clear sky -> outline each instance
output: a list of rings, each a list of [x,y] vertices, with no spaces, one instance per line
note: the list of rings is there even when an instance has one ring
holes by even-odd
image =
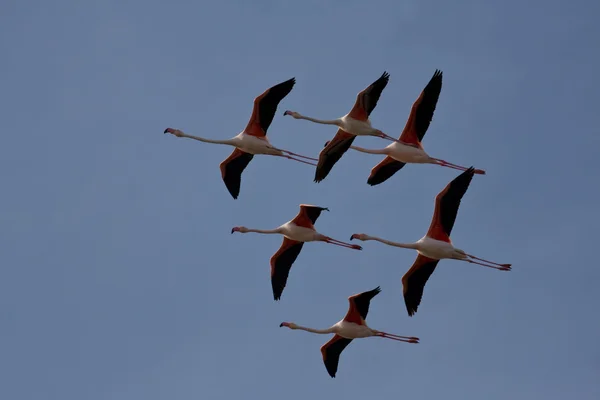
[[[594,1],[354,1],[177,1],[173,0],[33,1],[4,0],[0,6],[0,111],[4,133],[0,153],[0,398],[10,400],[302,399],[388,397],[422,399],[600,399],[599,267],[594,250],[599,201],[598,54],[600,4]],[[321,184],[313,183],[314,168],[283,159],[256,156],[244,173],[240,198],[233,201],[221,180],[218,165],[232,149],[162,134],[167,126],[210,138],[231,138],[246,126],[254,98],[272,85],[295,76],[298,84],[280,106],[268,134],[275,145],[315,157],[336,128],[282,117],[286,108],[326,120],[342,116],[352,108],[356,94],[387,70],[392,77],[371,117],[374,125],[395,138],[400,134],[411,106],[437,67],[445,72],[442,93],[424,144],[430,155],[487,170],[487,176],[476,176],[463,200],[452,236],[457,246],[485,258],[513,264],[513,272],[500,272],[453,261],[442,261],[427,285],[419,313],[409,319],[402,298],[401,278],[416,256],[415,252],[366,241],[362,253],[321,243],[307,243],[295,264],[281,302],[272,301],[268,260],[281,244],[281,236],[229,234],[234,225],[271,229],[296,216],[300,202],[329,207],[316,224],[321,232],[346,241],[352,233],[367,233],[398,241],[416,241],[426,232],[432,215],[434,196],[457,174],[453,169],[411,164],[381,186],[369,187],[365,180],[381,156],[348,152]],[[328,377],[318,348],[330,337],[277,327],[283,320],[323,329],[340,320],[348,310],[347,296],[381,286],[382,292],[372,301],[368,321],[373,328],[422,338],[418,346],[375,338],[356,340],[342,353],[337,379]],[[354,143],[373,148],[389,144],[377,138],[360,138]]]

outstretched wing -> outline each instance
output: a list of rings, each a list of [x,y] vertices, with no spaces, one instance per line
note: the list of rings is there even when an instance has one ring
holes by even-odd
[[[296,217],[291,221],[297,225],[305,227],[312,228],[314,224],[319,217],[322,211],[330,211],[326,208],[312,205],[302,204],[300,206],[300,210]]]
[[[290,270],[295,261],[300,253],[304,243],[292,240],[284,237],[283,242],[280,248],[272,257],[270,261],[271,269],[271,280],[274,300],[279,300],[286,285]]]
[[[249,163],[253,158],[253,155],[245,152],[236,148],[229,157],[220,164],[220,168],[223,180],[229,192],[234,199],[237,199],[240,191],[242,173]]]
[[[336,334],[334,337],[321,347],[320,351],[321,350],[323,361],[329,375],[334,379],[338,368],[339,360],[342,351],[351,343],[352,339],[347,339],[340,336]]]
[[[454,224],[461,201],[469,186],[474,174],[474,168],[472,167],[462,173],[453,180],[436,196],[435,205],[435,209],[427,235],[435,239],[450,242],[449,238]]]
[[[413,144],[419,146],[432,120],[442,87],[442,71],[436,70],[433,76],[411,108],[411,112],[404,129],[400,136],[399,140],[405,143]]]
[[[384,182],[405,166],[406,164],[402,162],[396,160],[388,156],[386,156],[383,160],[372,169],[369,177],[367,183],[372,186],[380,184]]]
[[[348,299],[349,303],[349,308],[344,320],[362,325],[367,316],[369,310],[370,302],[381,290],[380,287],[375,288],[375,289],[357,294],[349,297]]]
[[[255,98],[254,102],[253,111],[249,122],[245,130],[245,133],[259,137],[264,137],[274,117],[278,106],[282,99],[286,97],[291,91],[295,83],[295,78],[291,78],[268,89],[259,96]]]
[[[402,278],[404,300],[407,310],[409,316],[412,316],[416,313],[421,301],[423,294],[425,285],[437,266],[439,260],[434,260],[419,254],[412,266],[405,274]]]
[[[378,79],[358,94],[353,109],[350,111],[349,116],[358,120],[367,120],[371,113],[375,108],[383,90],[388,84],[390,75],[385,71]]]
[[[333,167],[340,159],[343,155],[351,146],[356,136],[339,129],[334,138],[325,145],[324,149],[320,152],[315,174],[314,182],[320,182],[327,177]]]

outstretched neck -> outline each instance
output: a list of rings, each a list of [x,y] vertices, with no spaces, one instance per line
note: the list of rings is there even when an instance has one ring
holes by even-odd
[[[297,118],[307,120],[315,123],[331,125],[335,125],[339,126],[341,125],[341,121],[340,119],[330,120],[323,120],[305,116],[300,116]]]
[[[245,232],[250,233],[271,234],[277,234],[281,233],[281,229],[280,228],[276,228],[276,229],[267,230],[255,229],[249,229]]]
[[[296,329],[302,330],[313,333],[320,334],[326,334],[335,333],[334,328],[332,327],[325,329],[315,329],[301,326],[297,326]]]
[[[403,243],[395,242],[380,238],[372,236],[365,236],[367,237],[363,240],[371,240],[378,241],[385,244],[392,246],[409,249],[413,249],[416,250],[418,245],[415,243]]]
[[[182,134],[182,137],[184,137],[196,140],[207,143],[217,144],[230,145],[234,146],[234,142],[232,139],[220,140],[209,139],[191,135],[187,134]]]
[[[365,153],[374,154],[387,154],[387,148],[381,149],[368,149],[360,147],[354,146],[350,146],[351,149],[361,152]]]

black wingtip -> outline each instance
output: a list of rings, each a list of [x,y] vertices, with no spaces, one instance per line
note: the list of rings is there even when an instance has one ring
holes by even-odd
[[[375,177],[369,177],[367,180],[367,184],[371,186],[375,186],[380,184],[384,182],[383,181],[379,181],[375,179],[373,178]]]

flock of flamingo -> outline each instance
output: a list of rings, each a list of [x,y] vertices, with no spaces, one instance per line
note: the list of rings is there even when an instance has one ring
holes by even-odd
[[[285,111],[282,115],[338,127],[336,135],[325,144],[317,159],[305,156],[273,146],[267,136],[267,131],[275,115],[278,105],[291,91],[295,84],[295,77],[277,84],[255,98],[252,115],[245,129],[235,137],[225,140],[208,139],[189,135],[177,129],[168,128],[163,132],[204,142],[234,146],[234,151],[220,165],[221,175],[227,189],[235,200],[239,197],[242,173],[256,154],[277,156],[316,166],[314,181],[318,183],[325,179],[333,167],[349,149],[365,153],[386,156],[371,171],[366,183],[372,186],[382,184],[407,164],[432,164],[463,171],[436,195],[432,220],[426,235],[414,243],[399,243],[361,233],[354,233],[349,240],[378,241],[390,246],[416,250],[416,260],[402,278],[404,302],[409,316],[413,316],[418,310],[426,284],[441,259],[453,259],[502,271],[511,271],[511,264],[501,264],[480,258],[453,246],[450,236],[461,201],[475,174],[486,174],[483,170],[463,167],[429,155],[423,148],[422,141],[432,119],[442,87],[442,72],[437,69],[413,105],[407,122],[399,138],[395,139],[371,125],[369,118],[389,80],[389,75],[386,71],[374,82],[358,94],[353,109],[341,118],[324,120],[308,117],[293,111]],[[301,204],[299,213],[291,220],[276,228],[268,230],[252,229],[242,226],[234,227],[230,232],[272,234],[283,234],[283,244],[270,260],[272,289],[275,301],[280,300],[292,266],[300,253],[305,242],[319,241],[356,250],[362,250],[361,246],[340,241],[318,232],[313,225],[326,208],[313,205]],[[419,337],[400,336],[373,329],[367,325],[366,320],[371,300],[382,290],[378,288],[348,297],[349,308],[344,318],[327,329],[314,329],[283,321],[279,326],[321,334],[334,334],[332,338],[320,348],[327,372],[332,378],[336,376],[340,354],[354,338],[379,337],[410,343],[419,343]],[[367,149],[351,145],[357,136],[375,136],[391,141],[389,145],[380,149]]]

